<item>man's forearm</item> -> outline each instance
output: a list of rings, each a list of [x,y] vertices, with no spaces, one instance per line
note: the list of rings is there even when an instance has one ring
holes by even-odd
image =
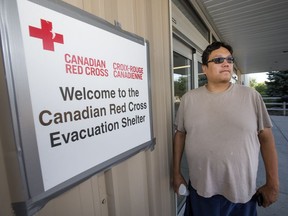
[[[179,174],[181,173],[180,168],[181,160],[184,149],[185,141],[185,137],[186,137],[185,133],[178,131],[177,130],[174,137],[173,148],[173,174]]]
[[[182,155],[184,150],[185,142],[185,137],[186,137],[185,133],[183,133],[179,131],[178,130],[175,134],[174,138],[173,147],[173,188],[176,193],[178,193],[178,191],[180,184],[186,184],[185,180],[182,175],[181,172],[181,163]]]
[[[261,147],[261,154],[264,162],[266,174],[266,184],[259,188],[258,191],[262,196],[263,198],[263,202],[262,206],[267,207],[276,201],[278,197],[279,191],[279,187],[278,166],[278,162],[276,149],[274,139],[271,128],[265,128],[264,130],[260,132],[258,136]]]
[[[271,128],[267,128],[259,134],[259,139],[261,146],[261,154],[264,162],[266,173],[266,184],[267,184],[273,187],[278,187],[279,185],[278,170],[278,160],[275,145],[274,139]]]

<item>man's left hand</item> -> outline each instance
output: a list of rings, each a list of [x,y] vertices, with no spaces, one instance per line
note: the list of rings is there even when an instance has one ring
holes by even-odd
[[[277,186],[275,187],[265,184],[257,190],[257,194],[261,194],[263,197],[263,202],[262,206],[265,208],[269,206],[275,202],[277,201],[279,192],[279,187]]]

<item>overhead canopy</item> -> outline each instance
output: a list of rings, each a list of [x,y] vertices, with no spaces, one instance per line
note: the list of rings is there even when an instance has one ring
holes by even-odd
[[[188,0],[192,3],[198,3],[208,18],[213,24],[216,32],[220,35],[221,39],[232,45],[235,51],[236,62],[241,73],[250,73],[263,72],[288,69],[288,36],[288,1],[284,0],[277,1],[267,0],[266,1],[260,0],[227,1],[215,0]]]

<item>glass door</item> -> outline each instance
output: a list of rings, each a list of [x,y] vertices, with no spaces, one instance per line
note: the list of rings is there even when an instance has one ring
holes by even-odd
[[[173,95],[174,105],[173,109],[174,113],[174,120],[178,109],[182,96],[188,91],[194,87],[193,76],[193,49],[180,41],[174,38],[173,41],[173,75],[172,73],[173,81],[173,88],[174,92]],[[181,167],[182,173],[187,183],[189,179],[188,167],[186,157],[184,152],[181,163]],[[185,203],[185,198],[187,197],[177,195],[177,215],[182,215],[183,208]]]

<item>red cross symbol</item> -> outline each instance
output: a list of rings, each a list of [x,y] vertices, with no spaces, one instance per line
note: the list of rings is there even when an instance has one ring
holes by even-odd
[[[46,50],[54,51],[54,43],[57,43],[64,44],[64,42],[63,35],[57,33],[53,33],[52,30],[52,22],[41,19],[41,28],[37,28],[32,26],[29,26],[29,32],[31,37],[35,37],[41,39],[42,39],[43,49]]]

